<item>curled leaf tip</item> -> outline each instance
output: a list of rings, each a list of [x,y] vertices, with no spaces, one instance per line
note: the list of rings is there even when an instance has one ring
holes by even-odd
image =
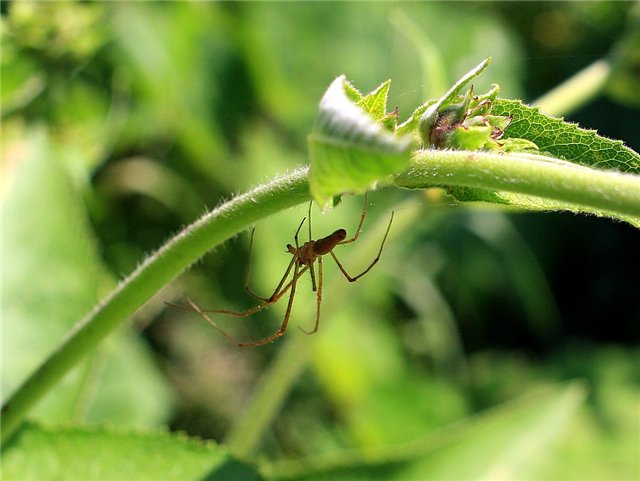
[[[409,151],[412,145],[412,137],[395,135],[397,113],[387,113],[387,97],[391,81],[385,82],[368,94],[362,95],[343,75],[336,78],[331,84],[320,101],[319,110],[314,128],[309,137],[309,145],[311,162],[310,175],[310,186],[313,197],[322,208],[330,207],[332,198],[343,193],[359,193],[374,188],[378,182],[403,169],[409,160]]]

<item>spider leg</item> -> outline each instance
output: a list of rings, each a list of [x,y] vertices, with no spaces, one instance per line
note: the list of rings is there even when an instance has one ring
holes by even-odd
[[[307,270],[306,268],[297,274],[294,274],[291,280],[284,289],[282,287],[287,279],[292,268],[296,263],[296,273],[299,267],[295,253],[293,253],[293,257],[289,263],[287,269],[274,290],[272,295],[268,297],[258,296],[249,286],[249,278],[251,267],[251,254],[253,250],[253,238],[254,228],[251,232],[251,239],[249,242],[249,265],[247,269],[247,273],[245,283],[245,290],[251,295],[257,299],[264,302],[246,311],[240,312],[230,311],[225,309],[211,310],[205,310],[205,312],[216,312],[222,314],[226,314],[238,317],[245,317],[262,310],[278,301],[291,287],[294,282],[297,282],[297,278]],[[296,251],[298,248],[298,235],[306,218],[305,216],[298,227],[294,236],[296,243]],[[309,212],[311,212],[311,206],[309,206]]]
[[[249,259],[246,272],[245,281],[245,291],[250,295],[256,299],[262,301],[267,301],[271,298],[267,298],[260,296],[254,292],[250,286],[250,278],[252,263],[252,250],[255,228],[253,228],[251,232],[250,238],[249,253]]]
[[[181,309],[196,312],[212,326],[232,342],[240,347],[257,347],[272,341],[283,335],[286,330],[293,303],[293,300],[298,279],[309,269],[306,265],[303,269],[299,269],[299,264],[296,264],[296,268],[292,279],[280,292],[275,300],[269,303],[264,303],[251,309],[241,312],[222,310],[213,310],[201,309],[197,304],[187,297],[186,299],[190,306],[187,307],[171,303],[168,304]],[[291,291],[288,305],[284,320],[280,329],[270,336],[256,342],[247,343],[238,341],[221,327],[206,314],[208,313],[220,313],[237,317],[247,317],[256,312],[263,309],[269,305],[274,303],[282,297],[287,291]]]
[[[235,311],[223,309],[199,309],[203,312],[210,313],[215,313],[227,315],[234,317],[247,317],[265,309],[271,305],[279,301],[292,287],[303,274],[308,270],[308,265],[299,271],[298,266],[294,258],[291,264],[296,266],[292,279],[284,287],[279,290],[274,291],[274,295],[270,299],[244,311]],[[290,268],[288,268],[279,285],[281,287],[289,273]]]
[[[191,299],[187,298],[192,310],[196,312],[212,326],[229,340],[237,345],[239,342],[228,333],[214,322],[207,314],[194,303]],[[177,307],[182,307],[181,305]]]
[[[323,275],[322,261],[322,257],[318,257],[318,289],[316,292],[317,307],[316,310],[316,317],[314,327],[310,332],[300,327],[298,328],[306,334],[310,335],[315,333],[318,331],[320,315],[320,310],[322,297]],[[313,267],[312,270],[313,273]]]
[[[302,274],[306,269],[299,270],[300,263],[296,262],[295,265],[293,277],[287,288],[290,288],[290,293],[287,307],[281,327],[271,335],[255,342],[237,343],[238,347],[257,347],[268,343],[282,336],[286,331],[290,317],[295,295],[297,283],[298,280]]]
[[[315,269],[313,265],[314,261],[313,260],[310,264],[310,274],[312,287],[312,291],[315,292],[317,291],[317,285],[316,280]],[[321,255],[318,259],[319,260],[321,259]]]
[[[311,225],[311,211],[313,202],[311,201],[309,205],[308,216],[309,221],[308,222],[308,233],[309,235],[308,240],[310,241],[312,240]]]
[[[296,263],[296,259],[294,256],[291,260],[285,272],[278,285],[271,296],[258,305],[244,311],[235,311],[223,309],[198,309],[202,312],[213,313],[218,313],[228,315],[235,317],[246,317],[264,309],[278,301],[287,291],[291,286],[291,282],[283,288],[282,287],[286,280],[292,268]]]
[[[364,271],[357,275],[352,277],[353,276],[349,275],[342,265],[333,251],[333,250],[329,252],[333,258],[339,268],[345,277],[349,282],[354,282],[369,272],[371,269],[379,260],[393,220],[394,214],[392,211],[391,217],[384,236],[379,249],[378,253],[376,257],[372,262]]]
[[[250,288],[250,276],[252,261],[252,248],[255,228],[251,231],[250,242],[249,260],[245,280],[245,290],[253,297],[261,301],[274,303],[274,299],[277,295],[293,265],[295,260],[295,256],[290,262],[285,274],[271,296],[267,298],[258,295]],[[296,247],[298,249],[298,241],[297,241],[299,232],[306,219],[304,217],[295,233]],[[212,312],[211,310],[206,312]]]
[[[300,224],[295,233],[294,238],[296,246],[296,249],[299,249],[298,235],[306,219],[304,217]]]
[[[339,243],[340,244],[346,244],[354,242],[357,240],[361,232],[362,227],[366,216],[367,198],[367,194],[365,191],[364,198],[364,205],[359,224],[354,235],[351,239],[344,240]]]

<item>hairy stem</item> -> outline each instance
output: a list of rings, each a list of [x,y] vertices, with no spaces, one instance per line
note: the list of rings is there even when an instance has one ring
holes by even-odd
[[[636,175],[588,168],[549,157],[524,153],[502,154],[486,152],[422,150],[415,152],[412,163],[408,169],[394,178],[395,185],[407,188],[421,188],[437,185],[462,186],[481,188],[496,191],[507,191],[549,199],[585,208],[599,213],[640,218],[640,176]]]
[[[12,395],[2,408],[1,438],[3,443],[15,431],[29,411],[55,384],[137,309],[163,287],[208,251],[257,221],[275,213],[309,200],[308,168],[301,168],[233,199],[207,214],[173,238],[146,260],[112,292],[110,296],[79,322],[62,343]],[[422,188],[435,185],[465,186],[527,194],[586,207],[596,211],[640,218],[640,176],[591,169],[544,156],[527,154],[499,154],[484,152],[422,150],[415,153],[409,169],[395,177],[393,182],[397,187]],[[272,405],[269,409],[255,409],[255,418],[259,418],[258,428],[249,433],[237,429],[231,436],[231,443],[237,452],[246,453],[253,449],[263,430],[275,416],[279,402],[267,402],[258,396],[258,402]],[[297,369],[281,378],[279,392],[286,392],[299,373]],[[292,347],[292,358],[300,351]]]
[[[3,444],[19,426],[31,408],[68,372],[96,347],[100,341],[119,326],[136,310],[164,286],[210,250],[257,221],[282,210],[310,200],[307,177],[308,168],[301,168],[237,197],[208,213],[168,242],[155,253],[149,257],[100,304],[74,327],[62,343],[12,395],[2,408],[1,440]]]

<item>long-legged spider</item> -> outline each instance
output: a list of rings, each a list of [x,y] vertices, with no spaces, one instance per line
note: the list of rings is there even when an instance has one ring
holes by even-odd
[[[183,306],[176,306],[186,309],[195,311],[217,330],[240,347],[257,347],[268,343],[282,336],[286,331],[291,314],[298,281],[308,270],[311,277],[312,289],[316,294],[316,316],[314,328],[310,331],[300,329],[307,334],[312,334],[318,331],[322,296],[323,277],[322,256],[330,254],[345,278],[350,282],[354,282],[369,272],[379,260],[393,220],[393,211],[376,257],[364,271],[355,276],[351,276],[345,269],[332,250],[337,246],[355,242],[359,237],[366,215],[367,198],[365,193],[364,200],[364,205],[359,224],[353,238],[347,239],[346,229],[339,229],[326,237],[316,240],[311,239],[311,203],[309,207],[308,221],[309,240],[300,247],[298,239],[299,232],[307,218],[303,218],[294,235],[295,247],[288,243],[287,250],[293,256],[283,276],[270,297],[261,297],[250,288],[251,258],[253,239],[255,229],[252,230],[250,241],[250,256],[245,281],[245,290],[253,297],[262,302],[258,305],[244,311],[202,309],[191,300],[187,298],[190,309]],[[239,342],[214,322],[206,313],[214,313],[223,314],[235,317],[247,317],[266,308],[280,299],[289,291],[289,298],[285,314],[280,328],[269,336],[254,342]],[[287,280],[293,268],[293,275],[287,283]],[[318,265],[317,278],[315,267],[316,260]]]

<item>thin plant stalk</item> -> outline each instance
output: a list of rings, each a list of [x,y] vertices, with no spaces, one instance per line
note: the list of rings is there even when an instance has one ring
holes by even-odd
[[[15,432],[31,408],[110,333],[116,329],[141,306],[162,288],[210,250],[260,220],[285,209],[306,202],[310,199],[307,176],[309,171],[305,168],[300,168],[235,198],[202,217],[170,240],[155,253],[150,256],[101,303],[72,329],[58,347],[8,399],[2,408],[1,440],[3,444]]]

